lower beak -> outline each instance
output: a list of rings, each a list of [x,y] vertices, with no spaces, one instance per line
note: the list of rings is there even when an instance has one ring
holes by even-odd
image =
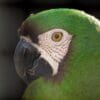
[[[47,77],[52,75],[52,70],[48,62],[42,58],[41,59],[41,55],[37,48],[32,45],[28,42],[24,41],[26,40],[21,39],[18,44],[15,51],[14,57],[14,61],[16,69],[16,70],[18,74],[26,83],[30,83],[31,81],[36,79],[40,77],[40,76],[44,76]]]

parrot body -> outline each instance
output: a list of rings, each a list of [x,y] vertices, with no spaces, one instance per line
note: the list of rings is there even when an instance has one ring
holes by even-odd
[[[40,34],[52,29],[62,29],[66,31],[73,36],[70,44],[69,45],[68,53],[67,53],[65,58],[64,61],[64,65],[60,66],[56,75],[49,77],[43,78],[45,77],[41,77],[35,80],[29,85],[24,94],[23,97],[26,100],[99,100],[100,98],[100,21],[94,17],[85,13],[82,11],[71,9],[51,9],[53,10],[49,10],[33,15],[33,14],[28,17],[25,22],[30,23],[33,28],[35,27],[35,33]],[[20,31],[22,32],[20,33],[24,33],[22,30],[23,26]],[[24,28],[25,32],[27,31]],[[35,36],[30,35],[33,37]]]

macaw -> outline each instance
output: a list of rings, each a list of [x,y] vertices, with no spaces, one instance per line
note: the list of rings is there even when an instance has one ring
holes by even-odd
[[[14,56],[14,61],[17,72],[20,77],[28,84],[26,89],[22,97],[25,100],[99,100],[100,98],[100,21],[96,18],[93,16],[88,14],[83,11],[72,9],[62,8],[58,8],[60,9],[52,9],[40,12],[36,14],[31,14],[22,24],[18,31],[20,39],[20,40],[16,48]]]

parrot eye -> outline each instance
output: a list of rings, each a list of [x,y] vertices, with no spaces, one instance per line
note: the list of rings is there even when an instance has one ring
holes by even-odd
[[[61,32],[55,32],[51,35],[53,36],[51,37],[53,41],[58,42],[62,39],[63,35],[63,33]]]

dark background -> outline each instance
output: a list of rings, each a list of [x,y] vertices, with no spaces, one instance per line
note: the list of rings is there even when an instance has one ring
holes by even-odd
[[[100,0],[0,0],[0,100],[20,100],[21,95],[22,97],[23,91],[24,91],[26,86],[24,82],[20,79],[15,70],[14,64],[13,62],[13,58],[14,50],[16,46],[19,39],[17,34],[17,30],[20,26],[24,19],[28,17],[29,14],[38,12],[46,9],[55,8],[73,8],[77,9],[82,10],[95,16],[98,18],[100,18]]]

